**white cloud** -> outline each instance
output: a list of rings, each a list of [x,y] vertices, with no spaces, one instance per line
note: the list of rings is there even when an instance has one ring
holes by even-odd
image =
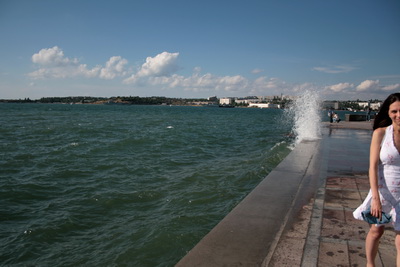
[[[356,87],[356,91],[360,92],[367,91],[374,91],[379,89],[379,80],[365,80]]]
[[[357,86],[351,83],[343,82],[327,86],[318,87],[314,84],[310,83],[295,84],[276,78],[270,78],[266,76],[261,76],[254,80],[250,80],[241,75],[225,76],[219,76],[209,73],[201,74],[201,67],[196,67],[189,76],[184,76],[174,73],[180,68],[177,64],[179,53],[162,52],[153,57],[147,57],[144,63],[134,73],[128,65],[128,61],[120,56],[112,56],[102,65],[97,65],[91,68],[86,64],[81,63],[78,59],[65,56],[63,50],[57,46],[50,48],[44,48],[32,56],[35,70],[27,75],[34,79],[43,79],[48,78],[57,79],[77,77],[108,79],[122,78],[124,84],[134,84],[129,90],[134,90],[136,85],[142,85],[155,90],[164,89],[173,89],[174,93],[186,91],[197,92],[206,92],[211,95],[219,94],[228,95],[226,91],[236,96],[255,95],[295,95],[306,90],[317,90],[323,95],[344,98],[348,97],[386,94],[390,91],[400,90],[400,83],[382,86],[379,80],[365,80]],[[337,66],[328,68],[319,67],[313,69],[328,73],[336,73],[352,71],[354,68],[346,66]],[[264,71],[260,68],[252,71],[255,75]]]
[[[147,77],[157,77],[170,76],[179,69],[176,63],[179,53],[162,52],[154,57],[147,57],[145,63],[141,67],[137,73],[124,80],[124,83],[131,84],[137,82],[139,79]]]
[[[294,84],[287,83],[286,81],[276,78],[260,77],[255,80],[251,81],[240,75],[232,76],[217,76],[210,73],[200,74],[198,68],[196,68],[191,76],[187,77],[175,74],[170,76],[154,77],[147,78],[148,84],[155,86],[162,86],[166,89],[181,89],[186,91],[199,92],[209,92],[209,94],[221,94],[226,95],[226,92],[233,93],[237,96],[254,95],[278,95],[282,94],[289,95],[296,95],[307,90],[321,91],[322,88],[318,88],[315,84],[310,83]],[[354,85],[348,84],[349,87]]]
[[[97,66],[91,69],[88,69],[86,64],[81,64],[74,66],[61,66],[46,68],[41,68],[35,71],[27,74],[28,76],[34,79],[41,79],[50,78],[61,79],[65,78],[81,76],[89,78],[97,76],[101,67]]]
[[[392,91],[399,90],[400,88],[400,84],[396,84],[392,85],[384,86],[381,88],[383,91]]]
[[[254,69],[250,72],[254,74],[258,74],[265,71],[263,69],[259,69],[257,68],[255,69]]]
[[[269,78],[265,76],[262,76],[253,81],[250,86],[250,94],[253,95],[273,95],[287,92],[290,86],[284,81],[280,79],[276,78]]]
[[[75,58],[71,59],[65,57],[63,51],[57,46],[53,46],[55,47],[42,49],[40,51],[32,56],[32,62],[41,65],[55,65],[53,66],[71,65],[78,64],[78,59]]]
[[[354,99],[356,98],[361,99],[382,98],[386,97],[386,96],[389,91],[393,92],[400,89],[400,84],[396,84],[383,86],[381,85],[379,80],[366,80],[357,85],[357,86],[351,83],[341,83],[324,87],[321,91],[325,96],[335,97],[335,99]]]
[[[219,77],[218,80],[216,88],[218,90],[222,90],[231,92],[234,91],[238,91],[247,87],[248,81],[247,83],[247,79],[239,75],[235,75],[237,76],[229,76]]]
[[[35,79],[54,78],[63,78],[79,76],[90,77],[96,77],[101,67],[97,66],[92,69],[88,69],[86,64],[79,64],[79,60],[75,58],[70,59],[70,58],[64,56],[64,52],[57,46],[53,46],[55,47],[42,49],[37,53],[32,56],[32,62],[40,66],[39,69],[28,74],[31,78]]]
[[[312,83],[307,82],[298,84],[296,83],[290,83],[278,78],[268,78],[264,76],[257,79],[250,83],[249,88],[250,89],[249,95],[264,95],[268,96],[279,95],[283,94],[286,95],[297,95],[307,90],[316,91],[321,91],[321,89],[316,85]]]
[[[169,88],[181,88],[184,90],[197,92],[202,91],[213,91],[215,90],[220,91],[233,92],[242,90],[246,88],[248,84],[248,80],[240,75],[232,76],[216,76],[209,73],[202,75],[201,76],[197,67],[194,72],[191,76],[187,77],[175,74],[171,76],[153,77],[150,78],[149,81],[152,85],[163,85]]]
[[[167,76],[171,74],[176,71],[177,71],[178,68],[176,64],[176,60],[179,55],[179,53],[172,53],[164,52],[160,54],[159,54],[153,58],[151,57],[147,57],[145,62],[142,66],[141,70],[136,74],[141,77],[144,76]]]
[[[128,61],[120,56],[113,56],[107,62],[105,67],[101,68],[100,72],[99,77],[103,79],[113,79],[118,76],[123,76],[126,74],[125,67],[128,63]]]
[[[296,94],[304,92],[308,90],[313,91],[317,91],[318,87],[312,83],[307,82],[305,83],[292,85],[290,91],[289,89],[289,93],[294,93]]]
[[[340,84],[331,85],[326,87],[326,89],[333,90],[331,91],[337,92],[341,92],[347,89],[353,88],[354,86],[354,84],[348,83],[338,83]]]
[[[334,74],[343,73],[347,73],[352,71],[356,69],[355,67],[343,65],[336,65],[338,66],[322,67],[314,67],[313,70],[325,73]]]
[[[74,76],[83,76],[88,78],[92,78],[97,76],[99,72],[101,67],[99,66],[97,66],[91,69],[87,68],[87,65],[85,64],[81,64],[76,70],[71,72],[73,75]]]

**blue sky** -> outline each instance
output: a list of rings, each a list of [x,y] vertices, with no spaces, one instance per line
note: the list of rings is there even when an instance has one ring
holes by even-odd
[[[36,99],[49,96],[160,96],[190,98],[245,96],[297,95],[308,89],[318,91],[323,99],[384,99],[390,93],[400,91],[400,0],[249,0],[245,1],[205,0],[200,1],[182,0],[83,1],[69,0],[0,0],[0,99],[27,98]]]

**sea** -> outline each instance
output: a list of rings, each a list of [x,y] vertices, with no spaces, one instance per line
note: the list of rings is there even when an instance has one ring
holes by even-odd
[[[0,104],[0,266],[173,266],[192,248],[278,165],[290,152],[296,144],[296,123],[305,123],[294,119],[296,112],[288,116],[288,112],[278,109],[231,108],[175,106],[28,104],[6,104]]]

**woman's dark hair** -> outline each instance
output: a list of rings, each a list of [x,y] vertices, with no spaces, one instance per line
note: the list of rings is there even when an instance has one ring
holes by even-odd
[[[373,126],[373,130],[378,129],[376,128],[386,127],[392,124],[392,121],[389,116],[389,108],[391,104],[397,101],[400,101],[400,93],[396,93],[389,95],[385,101],[383,103],[380,109],[378,114],[376,115]]]

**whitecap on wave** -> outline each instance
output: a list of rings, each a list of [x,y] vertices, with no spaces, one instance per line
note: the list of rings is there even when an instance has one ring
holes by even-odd
[[[272,148],[271,146],[270,151],[272,151],[281,145],[285,144],[287,142],[284,141],[283,141],[276,143]]]

